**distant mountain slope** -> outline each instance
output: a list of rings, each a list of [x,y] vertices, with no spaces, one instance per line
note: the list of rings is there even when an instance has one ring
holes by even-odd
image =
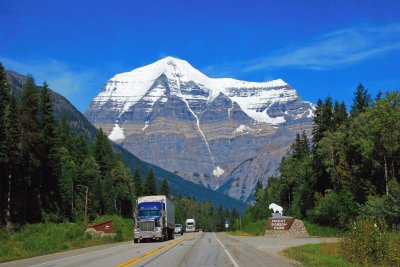
[[[310,131],[314,112],[314,105],[309,102],[303,101],[295,89],[281,79],[264,82],[242,81],[230,78],[210,78],[193,67],[187,61],[171,57],[167,57],[148,65],[123,73],[117,74],[106,82],[99,94],[93,99],[85,115],[96,127],[102,128],[109,137],[140,158],[189,180],[247,202],[253,193],[255,185],[259,180],[266,184],[268,177],[278,174],[280,161],[289,149],[296,136],[296,132]]]
[[[158,180],[166,176],[170,186],[172,194],[192,197],[200,201],[210,201],[216,206],[220,205],[230,209],[235,208],[240,211],[245,210],[245,204],[235,199],[229,197],[223,194],[203,187],[183,179],[177,175],[169,172],[161,168],[143,161],[138,158],[119,145],[112,142],[114,149],[120,153],[126,165],[133,171],[136,165],[138,166],[143,177],[151,168]],[[78,111],[67,99],[56,92],[52,91],[52,98],[54,106],[55,115],[57,118],[64,117],[70,122],[72,127],[78,132],[84,133],[92,140],[98,130],[87,120],[85,116]],[[26,77],[13,71],[7,70],[7,77],[13,93],[17,98],[20,98],[22,94],[22,87],[26,80]]]

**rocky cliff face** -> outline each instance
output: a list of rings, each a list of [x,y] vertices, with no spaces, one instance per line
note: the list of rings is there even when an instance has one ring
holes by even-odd
[[[192,67],[188,62],[171,57],[167,57],[154,63],[132,71],[116,75],[107,82],[98,96],[94,98],[85,115],[96,127],[100,127],[108,134],[110,139],[117,142],[140,158],[177,174],[186,179],[220,191],[243,201],[250,200],[257,180],[261,180],[265,183],[268,176],[277,173],[281,158],[288,150],[297,132],[310,129],[313,112],[312,104],[303,102],[295,90],[282,80],[260,83],[240,81],[233,79],[211,79]]]

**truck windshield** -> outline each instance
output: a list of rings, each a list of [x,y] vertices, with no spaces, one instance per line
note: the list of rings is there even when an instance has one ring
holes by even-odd
[[[160,216],[160,211],[156,210],[147,210],[143,211],[139,211],[138,215],[139,217],[146,216]]]

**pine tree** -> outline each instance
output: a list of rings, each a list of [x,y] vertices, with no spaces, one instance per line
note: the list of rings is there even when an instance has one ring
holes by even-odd
[[[168,198],[170,194],[170,190],[168,182],[166,178],[167,177],[163,177],[162,182],[161,180],[160,190],[160,194],[162,195],[166,195]]]
[[[100,170],[103,176],[104,176],[109,172],[111,171],[112,167],[115,163],[114,156],[111,144],[110,143],[107,136],[106,136],[101,128],[100,129],[96,134],[95,136],[94,147],[94,156],[98,164],[99,164]]]
[[[148,173],[144,182],[143,193],[145,195],[153,195],[157,194],[157,188],[154,174],[152,170],[151,169]]]
[[[260,180],[257,180],[257,182],[255,188],[255,203],[260,203],[262,199],[263,193],[263,188],[262,184]]]
[[[356,91],[354,94],[353,104],[351,108],[350,115],[355,116],[362,112],[363,112],[367,109],[366,108],[370,107],[371,101],[371,97],[366,88],[360,83],[357,87]]]
[[[24,201],[25,203],[23,212],[25,221],[32,223],[40,221],[42,208],[40,195],[41,189],[40,190],[41,183],[40,179],[41,155],[43,140],[42,132],[40,128],[39,113],[39,96],[32,76],[28,76],[27,80],[24,86],[21,100],[19,110],[21,126],[21,142],[22,168],[24,171],[25,180],[24,191]]]
[[[323,103],[321,99],[318,99],[317,101],[315,113],[314,112],[315,115],[313,119],[313,125],[312,134],[313,138],[312,139],[313,144],[313,149],[315,150],[318,143],[323,137],[323,134],[322,121]]]
[[[333,128],[334,130],[338,129],[341,125],[345,125],[347,122],[347,116],[348,118],[346,107],[344,102],[339,103],[338,101],[335,101],[335,105],[334,105],[332,122],[333,124]]]
[[[40,191],[42,205],[45,212],[53,213],[60,209],[58,204],[59,196],[58,180],[60,169],[59,164],[55,148],[56,144],[55,127],[55,122],[51,97],[51,93],[46,82],[44,82],[40,92],[40,104],[39,109],[41,129],[43,137],[41,156],[41,192]]]
[[[134,188],[135,190],[135,194],[136,198],[143,195],[142,183],[140,174],[138,166],[137,168],[136,166],[133,181]]]
[[[21,156],[20,151],[20,141],[21,135],[19,122],[18,117],[18,112],[16,103],[15,99],[12,95],[11,98],[10,105],[7,107],[5,115],[6,137],[5,139],[7,144],[8,162],[8,169],[4,176],[8,178],[7,208],[6,211],[6,223],[8,223],[13,220],[14,220],[14,216],[19,209],[14,208],[18,201],[20,193],[19,186],[22,182],[19,176],[20,170],[20,160]]]
[[[2,219],[6,217],[5,212],[7,208],[7,197],[9,188],[8,187],[8,177],[7,173],[8,165],[9,160],[8,155],[9,150],[6,137],[7,133],[6,124],[6,110],[10,103],[10,90],[7,83],[6,74],[4,68],[0,62],[0,171],[1,175],[0,182],[0,224],[3,224]]]

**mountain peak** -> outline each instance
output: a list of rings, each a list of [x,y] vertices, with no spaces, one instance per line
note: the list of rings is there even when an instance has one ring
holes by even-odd
[[[293,101],[299,98],[296,91],[281,79],[278,79],[266,82],[255,82],[243,81],[230,78],[209,78],[186,61],[175,57],[168,56],[155,62],[128,72],[118,74],[111,78],[104,87],[102,92],[94,99],[95,105],[99,108],[106,102],[111,101],[118,112],[120,117],[125,112],[129,110],[139,101],[147,95],[145,99],[153,104],[158,100],[167,101],[165,97],[165,88],[154,88],[155,81],[163,75],[167,78],[171,94],[181,98],[184,102],[203,101],[209,103],[222,93],[238,104],[247,115],[257,121],[278,124],[285,122],[284,116],[280,116],[273,118],[269,117],[266,111],[275,103]]]

